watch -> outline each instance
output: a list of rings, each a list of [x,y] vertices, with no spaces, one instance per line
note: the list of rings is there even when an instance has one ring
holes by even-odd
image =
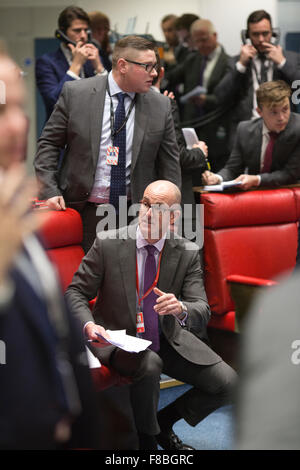
[[[187,306],[182,302],[180,300],[181,309],[182,307],[182,311],[178,316],[177,314],[177,318],[181,321],[185,320],[187,316],[188,312]]]

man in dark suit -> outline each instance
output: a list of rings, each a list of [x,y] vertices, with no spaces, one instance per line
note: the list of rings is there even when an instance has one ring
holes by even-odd
[[[53,53],[47,53],[37,59],[35,72],[37,86],[43,98],[46,109],[46,116],[48,120],[58,99],[64,84],[67,81],[79,80],[81,78],[91,77],[97,74],[105,74],[107,73],[101,61],[97,47],[93,44],[87,43],[90,24],[89,18],[86,12],[80,8],[71,6],[63,10],[60,15],[58,21],[59,30],[66,35],[70,42],[62,42],[60,48]]]
[[[279,39],[277,31],[273,31],[271,17],[265,10],[259,10],[250,14],[247,20],[247,31],[244,32],[244,39],[245,43],[242,45],[240,55],[231,58],[228,63],[228,69],[225,75],[216,89],[216,95],[220,105],[231,104],[232,108],[231,144],[233,144],[237,125],[240,121],[247,120],[258,116],[256,109],[257,105],[255,92],[262,82],[276,80],[285,80],[291,87],[293,80],[300,80],[300,54],[289,51],[284,51],[281,46],[277,43]]]
[[[207,89],[207,93],[202,93],[192,98],[185,104],[182,119],[184,121],[188,121],[199,118],[204,114],[215,109],[217,104],[214,92],[215,88],[223,77],[226,71],[228,57],[223,48],[217,41],[217,34],[213,25],[209,20],[200,19],[193,22],[190,31],[192,40],[197,50],[192,54],[188,55],[184,62],[180,64],[169,72],[165,72],[167,81],[166,88],[170,85],[178,83],[184,83],[184,94],[189,92],[199,85]]]
[[[115,231],[103,232],[98,235],[92,248],[83,260],[66,293],[66,298],[81,323],[87,337],[91,340],[99,340],[97,333],[106,336],[106,329],[114,330],[125,329],[129,335],[142,337],[152,341],[150,348],[134,355],[112,345],[104,349],[92,348],[103,364],[110,364],[124,375],[132,377],[131,394],[131,405],[142,449],[156,449],[155,435],[159,444],[166,450],[190,450],[172,431],[172,425],[183,417],[190,425],[194,426],[217,408],[229,401],[236,374],[207,344],[206,326],[210,316],[210,312],[203,284],[199,250],[197,245],[176,235],[175,225],[180,213],[180,192],[177,186],[166,180],[157,180],[146,187],[141,203],[138,226],[134,224]],[[159,380],[161,371],[186,383],[193,385],[191,389],[157,414],[159,391]],[[89,301],[98,295],[93,314],[88,309]]]
[[[240,188],[245,190],[260,186],[277,186],[296,183],[300,178],[300,115],[290,112],[290,104],[289,100],[291,92],[290,87],[283,81],[264,82],[257,91],[257,108],[260,118],[239,123],[234,146],[228,161],[223,169],[217,174],[206,171],[203,175],[204,184],[219,184],[222,180],[227,181],[234,180],[241,183]]]
[[[81,333],[66,307],[53,270],[43,248],[33,233],[42,224],[37,214],[29,209],[36,190],[35,181],[27,179],[21,161],[24,157],[27,127],[27,120],[24,113],[24,89],[19,69],[11,59],[0,53],[0,80],[5,86],[5,98],[1,105],[0,122],[0,163],[1,175],[0,208],[1,219],[0,232],[0,337],[2,354],[0,358],[0,449],[33,449],[98,448],[94,424],[98,427],[97,410],[92,391],[90,374]]]
[[[151,90],[153,78],[157,76],[154,44],[140,37],[129,36],[122,39],[115,45],[113,57],[113,68],[108,77],[96,77],[80,81],[66,83],[57,105],[40,138],[35,164],[36,173],[41,186],[41,198],[47,199],[49,207],[58,210],[63,210],[66,203],[81,211],[84,229],[84,247],[87,252],[96,235],[96,226],[99,219],[96,214],[98,206],[110,203],[119,196],[135,203],[139,202],[147,184],[158,178],[171,180],[180,186],[181,180],[178,151],[169,99]],[[123,110],[124,114],[117,129],[113,125],[119,115],[118,96],[124,98]],[[60,148],[66,147],[61,166],[59,167]],[[115,140],[122,131],[126,134],[122,139],[122,147]],[[114,176],[120,170],[119,181],[123,188],[118,188]],[[114,166],[110,160],[111,151],[114,156]],[[123,158],[117,158],[121,148]]]

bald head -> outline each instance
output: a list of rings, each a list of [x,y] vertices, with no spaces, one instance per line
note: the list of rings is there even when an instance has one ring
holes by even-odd
[[[27,121],[24,111],[25,91],[23,81],[20,72],[20,70],[16,64],[9,56],[4,53],[0,53],[0,167],[7,168],[16,161],[20,161],[24,159],[24,155],[26,139]]]

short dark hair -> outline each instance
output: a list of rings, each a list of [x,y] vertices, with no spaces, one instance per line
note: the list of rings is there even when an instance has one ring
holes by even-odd
[[[140,36],[129,35],[121,39],[116,43],[113,51],[112,60],[112,67],[115,68],[119,59],[122,58],[126,49],[132,49],[140,51],[153,50],[154,52],[155,48],[154,43]]]
[[[186,14],[181,15],[183,16],[178,17],[176,21],[175,22],[175,26],[176,30],[179,30],[184,29],[189,31],[191,26],[193,22],[201,18],[197,15],[188,13]]]
[[[67,30],[70,26],[73,21],[77,19],[84,21],[90,26],[90,20],[88,15],[82,8],[75,6],[70,6],[66,8],[60,13],[58,20],[58,25],[59,29],[66,33]]]
[[[270,14],[268,13],[264,10],[256,10],[250,14],[247,20],[247,29],[249,29],[249,24],[252,23],[257,23],[265,19],[269,21],[271,26],[272,26],[272,22]]]
[[[176,15],[172,14],[167,14],[169,15],[164,16],[161,21],[161,25],[162,24],[170,20],[173,20],[175,23],[175,21],[178,17]]]

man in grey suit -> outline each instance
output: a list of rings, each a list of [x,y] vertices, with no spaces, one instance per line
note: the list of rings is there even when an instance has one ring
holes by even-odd
[[[240,54],[231,58],[228,63],[228,69],[225,75],[216,88],[215,93],[220,106],[231,104],[232,108],[231,127],[231,144],[233,144],[237,126],[239,122],[253,118],[258,117],[256,110],[257,105],[255,93],[260,84],[266,81],[279,80],[284,80],[291,86],[294,80],[300,80],[300,54],[290,51],[286,51],[278,44],[279,38],[279,31],[273,30],[271,16],[264,10],[258,10],[251,13],[247,20],[247,30],[243,30],[243,41]]]
[[[98,219],[96,215],[97,206],[110,203],[111,175],[123,165],[121,180],[122,189],[117,189],[117,196],[121,196],[134,203],[139,202],[146,186],[157,178],[167,179],[180,186],[181,180],[178,150],[175,135],[169,99],[150,90],[153,79],[157,75],[154,45],[141,37],[129,36],[120,40],[115,46],[113,56],[113,68],[108,77],[96,76],[88,79],[66,83],[52,115],[45,127],[39,142],[35,163],[36,174],[41,186],[40,198],[46,199],[50,208],[64,211],[66,204],[79,210],[82,216],[84,229],[84,247],[86,252],[94,241]],[[116,127],[119,95],[124,98],[123,116],[120,125]],[[115,137],[126,132],[121,145],[115,143]],[[61,162],[60,157],[62,147],[64,154]],[[121,165],[121,155],[126,152]]]
[[[182,417],[193,427],[218,407],[230,401],[236,374],[208,345],[206,326],[210,317],[210,311],[203,284],[198,246],[176,235],[174,227],[180,213],[180,190],[171,182],[160,180],[147,185],[141,204],[138,225],[133,224],[115,231],[108,231],[98,234],[93,246],[83,260],[66,293],[67,300],[80,321],[89,340],[99,340],[98,333],[107,338],[107,329],[114,330],[125,329],[130,336],[141,336],[152,341],[151,348],[137,354],[129,353],[113,346],[92,349],[102,363],[111,365],[123,375],[132,377],[131,393],[131,405],[140,442],[140,449],[156,449],[156,439],[165,450],[190,450],[172,431],[172,425]],[[160,375],[162,371],[169,375],[194,386],[184,394],[157,414]],[[147,264],[154,255],[155,267],[149,289],[145,292],[149,271]],[[97,301],[92,315],[89,306],[89,300],[97,296]],[[149,311],[148,296],[152,303]],[[104,346],[102,340],[95,345]]]
[[[260,118],[239,123],[234,146],[228,161],[223,169],[217,174],[206,171],[202,177],[205,184],[210,185],[232,180],[240,183],[240,188],[246,190],[260,186],[269,186],[273,187],[296,183],[300,178],[300,115],[291,112],[289,99],[291,92],[290,88],[283,80],[262,83],[257,91],[257,108]]]

